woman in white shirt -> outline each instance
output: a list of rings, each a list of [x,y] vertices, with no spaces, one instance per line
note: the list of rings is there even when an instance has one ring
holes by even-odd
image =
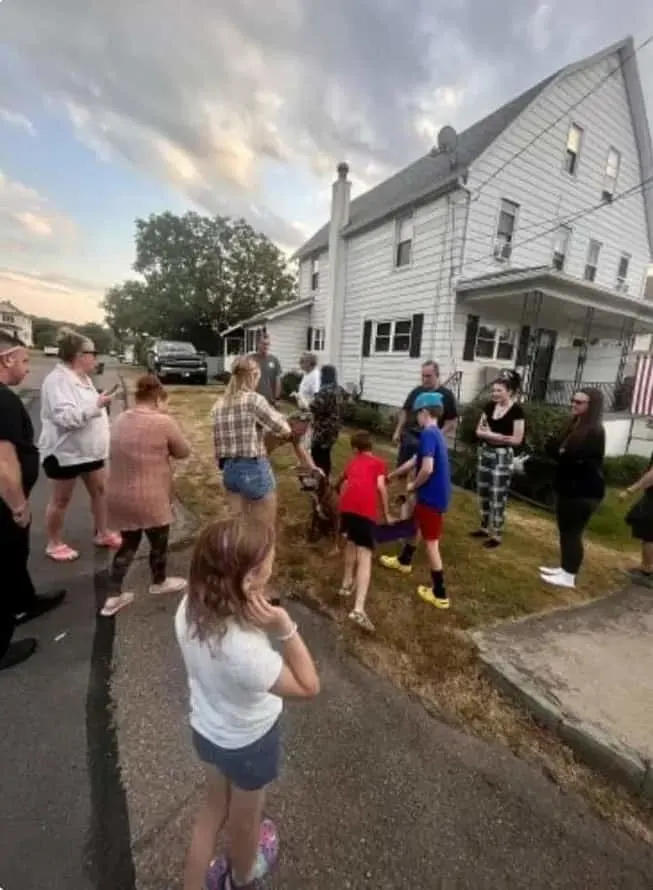
[[[304,353],[299,360],[300,368],[303,373],[297,392],[293,394],[299,408],[303,411],[308,411],[316,395],[320,388],[320,371],[318,364],[317,357],[311,353]],[[301,443],[306,452],[310,453],[312,442],[312,431],[309,426],[304,436]]]
[[[67,562],[78,558],[79,553],[61,540],[65,513],[73,493],[77,479],[81,478],[89,494],[95,525],[95,546],[117,549],[121,543],[119,534],[108,530],[105,463],[108,457],[110,433],[107,409],[114,396],[113,392],[98,394],[90,376],[95,366],[97,354],[93,342],[71,331],[64,333],[59,342],[60,363],[46,376],[41,389],[41,431],[39,449],[45,474],[52,482],[52,492],[46,511],[47,538],[46,555],[57,562]]]

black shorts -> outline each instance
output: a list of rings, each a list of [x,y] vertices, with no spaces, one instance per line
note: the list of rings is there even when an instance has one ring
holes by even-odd
[[[369,518],[350,513],[342,513],[340,517],[340,529],[342,534],[353,544],[358,547],[373,550],[375,546],[375,533],[376,523]]]
[[[60,481],[75,479],[82,475],[94,472],[103,468],[105,464],[104,460],[95,461],[72,465],[62,466],[54,455],[50,455],[44,459],[42,464],[46,477],[51,480]]]

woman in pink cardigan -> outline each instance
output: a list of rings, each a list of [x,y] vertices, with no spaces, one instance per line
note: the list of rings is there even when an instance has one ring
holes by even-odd
[[[109,462],[109,483],[108,488],[109,512],[113,526],[121,530],[122,545],[115,555],[110,574],[108,595],[100,614],[109,618],[133,601],[134,594],[123,590],[124,579],[145,533],[150,545],[151,594],[179,593],[185,588],[185,579],[166,576],[166,567],[169,531],[172,520],[172,481],[171,458],[180,459],[188,457],[191,448],[176,423],[166,412],[167,393],[154,375],[144,375],[137,381],[134,407],[118,416],[112,426]]]

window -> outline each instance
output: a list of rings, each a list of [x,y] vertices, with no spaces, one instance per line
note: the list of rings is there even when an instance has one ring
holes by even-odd
[[[403,320],[376,322],[374,330],[374,347],[373,351],[376,353],[409,353],[412,328],[412,319],[401,319]]]
[[[476,359],[497,360],[508,362],[512,361],[515,353],[517,338],[516,330],[479,324],[476,340],[474,355]]]
[[[617,291],[628,292],[628,274],[629,270],[630,256],[626,254],[622,254],[619,261],[616,282],[616,287]]]
[[[501,202],[494,249],[494,254],[495,258],[503,261],[510,259],[519,205],[504,198]]]
[[[601,247],[600,243],[594,240],[590,240],[584,275],[585,280],[593,282],[596,276]]]
[[[311,291],[317,291],[319,287],[319,260],[315,258],[311,260]]]
[[[608,202],[612,200],[615,194],[620,165],[620,154],[615,148],[610,148],[608,154],[603,182],[602,199]]]
[[[2,320],[7,323],[12,324],[16,323],[15,322],[15,317],[13,314],[4,312],[2,314]]]
[[[409,265],[411,261],[412,251],[413,227],[413,222],[412,217],[406,217],[397,221],[396,234],[395,263],[395,267],[399,268]]]
[[[255,352],[259,340],[265,331],[265,327],[257,327],[255,328],[247,329],[245,336],[245,353]]]
[[[312,328],[312,341],[310,351],[315,352],[325,351],[325,328]]]
[[[552,262],[553,268],[560,271],[564,269],[568,251],[569,243],[571,235],[571,229],[567,226],[561,225],[556,233],[554,242]]]
[[[566,146],[564,167],[567,173],[574,176],[577,171],[580,154],[583,131],[580,127],[575,124],[571,124],[568,134]]]

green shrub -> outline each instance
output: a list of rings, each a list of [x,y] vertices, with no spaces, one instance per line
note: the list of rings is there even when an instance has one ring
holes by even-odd
[[[290,400],[291,394],[297,391],[302,378],[302,375],[298,372],[290,371],[283,375],[281,380],[282,396],[285,400]]]
[[[386,414],[379,409],[378,405],[369,402],[349,400],[343,405],[343,421],[348,426],[366,430],[377,435],[387,437],[391,436],[396,424],[396,416]]]
[[[624,455],[622,456],[606,457],[604,464],[604,473],[607,485],[614,487],[625,488],[637,481],[646,470],[648,466],[649,462],[648,458],[636,455]]]

